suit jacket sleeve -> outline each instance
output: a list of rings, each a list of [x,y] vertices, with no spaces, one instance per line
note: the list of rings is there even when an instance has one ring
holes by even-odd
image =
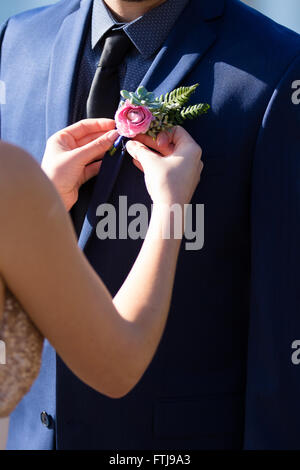
[[[300,90],[298,89],[300,77],[300,55],[288,67],[275,90],[264,116],[258,139],[253,163],[251,213],[252,246],[251,263],[251,298],[248,352],[248,368],[245,431],[245,449],[300,449],[299,429],[300,417],[300,365],[293,364],[293,343],[300,338],[300,145]]]

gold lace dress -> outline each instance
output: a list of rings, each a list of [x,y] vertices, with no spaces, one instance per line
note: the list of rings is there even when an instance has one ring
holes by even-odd
[[[41,334],[34,325],[10,291],[6,288],[4,310],[2,319],[0,315],[0,342],[1,351],[0,358],[0,417],[6,417],[12,412],[23,397],[30,389],[33,383],[39,374],[43,344],[43,338]]]

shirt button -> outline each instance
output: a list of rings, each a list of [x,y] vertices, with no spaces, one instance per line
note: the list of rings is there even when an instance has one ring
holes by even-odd
[[[40,416],[42,424],[49,429],[52,428],[53,420],[53,418],[45,411],[43,411]]]

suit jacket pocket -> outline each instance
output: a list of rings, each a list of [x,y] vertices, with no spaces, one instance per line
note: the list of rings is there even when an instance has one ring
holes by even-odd
[[[244,394],[239,393],[233,394],[222,394],[210,395],[188,398],[168,398],[160,399],[155,403],[154,420],[154,435],[159,438],[190,438],[203,435],[212,435],[222,433],[241,433],[243,428],[244,412]]]

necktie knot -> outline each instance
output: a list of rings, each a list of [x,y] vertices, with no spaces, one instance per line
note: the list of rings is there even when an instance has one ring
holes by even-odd
[[[118,30],[110,31],[106,37],[103,49],[99,63],[99,67],[115,68],[120,66],[124,58],[128,52],[132,44],[131,41],[122,28]]]

